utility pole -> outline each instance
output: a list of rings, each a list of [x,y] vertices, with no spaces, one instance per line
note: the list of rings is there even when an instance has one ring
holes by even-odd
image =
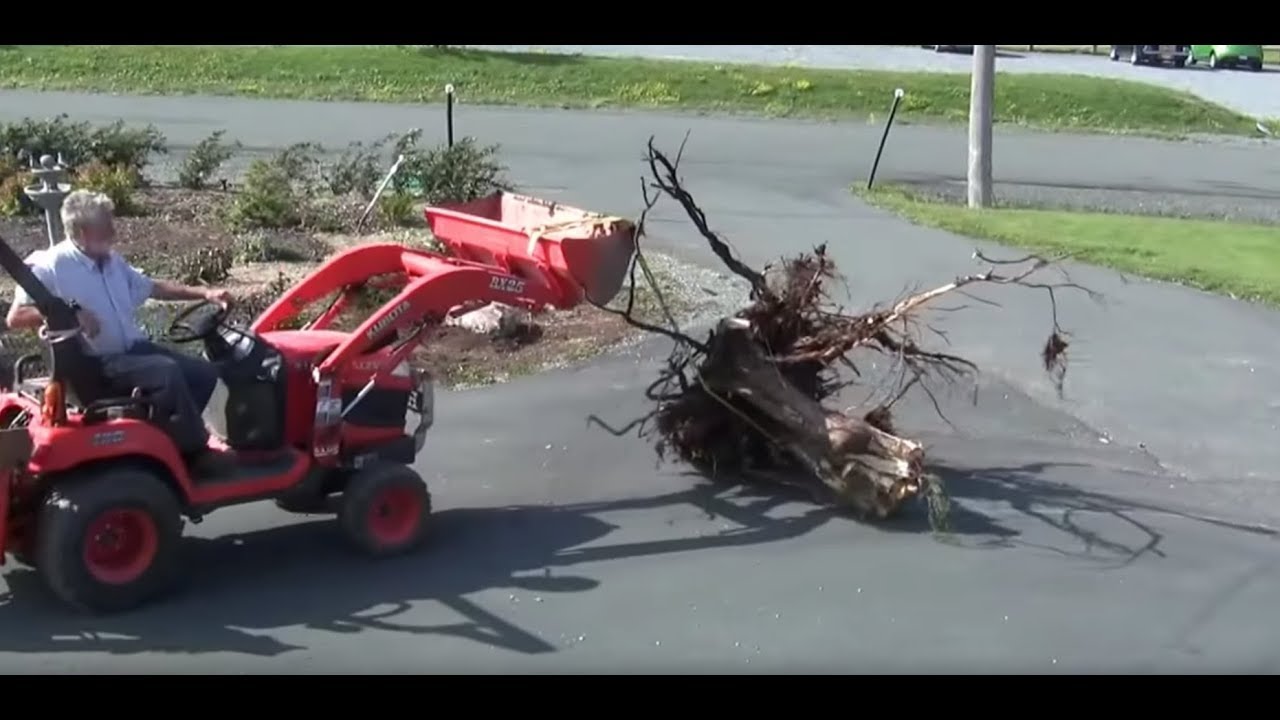
[[[992,203],[992,136],[995,66],[995,45],[978,45],[974,46],[971,85],[968,180],[968,205],[972,208],[986,208]]]

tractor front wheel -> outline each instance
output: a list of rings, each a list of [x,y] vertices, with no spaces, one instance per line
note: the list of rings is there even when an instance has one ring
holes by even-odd
[[[56,480],[40,511],[35,547],[36,567],[55,596],[73,606],[91,612],[118,612],[136,607],[169,587],[178,572],[182,526],[181,509],[172,491],[161,480],[145,470],[130,468],[96,470],[93,474]]]
[[[344,532],[353,544],[370,555],[383,556],[398,554],[414,549],[425,539],[431,508],[431,498],[424,481],[410,467],[392,463],[377,463],[355,472],[350,478],[342,496],[338,516],[339,522]]]

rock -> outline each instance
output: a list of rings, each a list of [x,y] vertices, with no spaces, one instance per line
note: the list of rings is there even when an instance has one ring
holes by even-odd
[[[510,338],[526,334],[529,329],[535,325],[529,312],[523,309],[495,302],[473,310],[449,317],[445,321],[445,325],[459,327],[476,334],[491,335],[501,338]]]

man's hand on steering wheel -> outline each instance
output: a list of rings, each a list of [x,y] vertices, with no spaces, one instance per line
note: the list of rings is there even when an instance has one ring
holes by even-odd
[[[204,299],[210,302],[216,303],[227,309],[233,303],[234,299],[229,291],[224,289],[210,289],[205,292]]]

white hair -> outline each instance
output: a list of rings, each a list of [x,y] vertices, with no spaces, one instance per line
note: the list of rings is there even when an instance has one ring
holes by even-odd
[[[60,213],[66,237],[72,240],[78,239],[83,229],[110,219],[113,215],[115,207],[111,199],[105,194],[83,189],[72,191],[64,200]]]

